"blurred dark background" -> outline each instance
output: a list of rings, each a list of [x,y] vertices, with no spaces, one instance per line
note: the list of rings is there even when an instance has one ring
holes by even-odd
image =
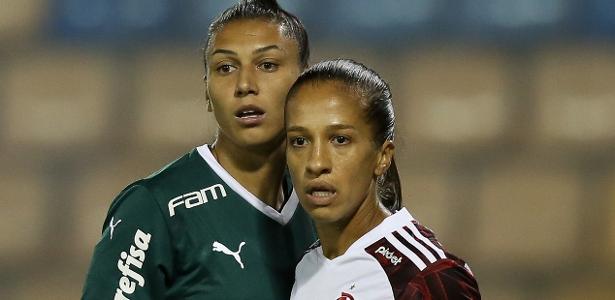
[[[373,67],[391,83],[398,117],[397,159],[404,185],[405,203],[416,218],[436,231],[444,245],[469,262],[478,279],[485,299],[615,299],[615,0],[387,0],[285,1],[281,5],[301,17],[308,29],[312,45],[312,63],[325,58],[351,57]],[[206,112],[203,95],[201,45],[211,19],[234,1],[160,0],[3,0],[0,6],[0,219],[0,298],[4,299],[78,299],[90,258],[110,202],[125,185],[152,172],[196,145],[211,141],[216,125],[212,115]]]

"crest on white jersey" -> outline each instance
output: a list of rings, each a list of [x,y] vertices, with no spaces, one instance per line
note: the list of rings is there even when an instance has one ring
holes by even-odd
[[[354,300],[354,298],[352,294],[346,292],[342,292],[340,297],[336,299],[339,300]]]

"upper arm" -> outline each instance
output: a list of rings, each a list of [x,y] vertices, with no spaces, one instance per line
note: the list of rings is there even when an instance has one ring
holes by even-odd
[[[481,298],[477,283],[473,275],[466,269],[453,260],[446,259],[436,262],[417,274],[404,290],[396,299],[441,299],[445,300],[450,299],[479,299]]]
[[[168,272],[172,267],[172,252],[168,229],[164,217],[152,195],[142,186],[132,186],[120,194],[114,201],[103,226],[103,234],[95,248],[83,291],[83,299],[103,298],[108,299],[150,299],[161,298],[164,294]]]

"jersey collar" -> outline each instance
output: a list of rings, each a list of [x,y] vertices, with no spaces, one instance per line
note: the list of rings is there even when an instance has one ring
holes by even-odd
[[[283,206],[281,212],[279,212],[272,207],[266,204],[249,191],[243,186],[229,173],[223,168],[215,158],[207,144],[197,147],[197,150],[200,155],[205,161],[220,178],[243,199],[255,208],[270,218],[282,225],[286,225],[292,217],[299,203],[294,187],[290,196]]]

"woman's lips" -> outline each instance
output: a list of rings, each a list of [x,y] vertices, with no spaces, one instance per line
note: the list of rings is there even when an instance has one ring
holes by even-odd
[[[336,189],[330,184],[324,181],[315,181],[310,183],[306,186],[305,193],[307,200],[311,203],[318,206],[325,206],[330,204],[334,199],[336,195]]]
[[[256,126],[261,124],[264,120],[265,116],[265,111],[260,108],[256,106],[251,105],[243,106],[235,112],[235,117],[238,122],[242,125],[248,127]]]

